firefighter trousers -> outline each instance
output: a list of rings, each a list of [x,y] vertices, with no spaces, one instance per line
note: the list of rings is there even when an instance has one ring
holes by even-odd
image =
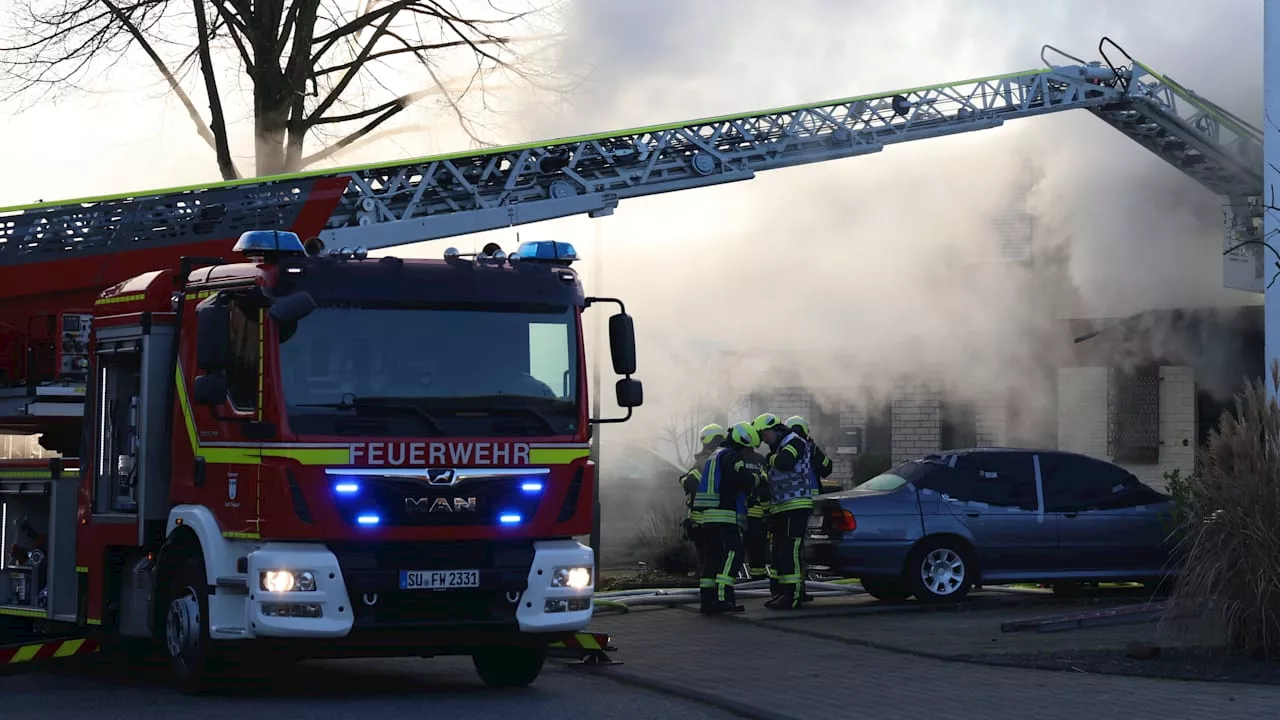
[[[763,517],[748,516],[745,537],[745,547],[748,570],[752,580],[762,579],[766,576],[769,563],[770,565],[767,520]]]
[[[735,573],[738,565],[741,561],[743,550],[741,531],[736,523],[704,522],[700,525],[703,537],[702,571],[699,584],[700,590],[701,609],[705,612],[715,611],[719,607],[736,605],[735,590]]]
[[[807,526],[808,519],[812,513],[812,508],[802,508],[781,512],[776,512],[771,516],[773,533],[773,567],[776,573],[778,585],[777,591],[778,605],[792,608],[799,607],[804,595],[803,579],[804,575],[801,558],[802,548]]]

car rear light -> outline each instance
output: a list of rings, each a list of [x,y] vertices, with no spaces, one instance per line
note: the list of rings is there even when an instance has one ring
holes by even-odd
[[[852,513],[847,510],[841,509],[834,512],[830,517],[830,525],[833,532],[851,532],[855,530],[857,526],[856,521]]]

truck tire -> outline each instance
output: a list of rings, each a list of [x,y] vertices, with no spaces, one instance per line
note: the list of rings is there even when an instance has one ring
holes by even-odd
[[[476,652],[472,657],[475,668],[482,681],[490,687],[511,688],[528,686],[538,677],[544,665],[547,653],[545,648],[495,648]]]
[[[185,694],[197,694],[209,689],[217,664],[209,634],[208,601],[208,586],[201,552],[197,549],[184,550],[176,549],[184,555],[177,559],[163,585],[162,604],[164,623],[163,629],[165,645],[179,690]]]

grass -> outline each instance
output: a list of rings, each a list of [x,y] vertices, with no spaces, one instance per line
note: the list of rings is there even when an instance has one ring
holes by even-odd
[[[1180,498],[1183,522],[1177,553],[1183,568],[1170,596],[1170,616],[1202,617],[1220,645],[1254,658],[1271,660],[1280,657],[1280,405],[1269,395],[1264,381],[1248,382],[1236,400],[1234,412],[1225,412],[1199,456],[1196,471],[1185,481]],[[1280,361],[1272,360],[1270,378],[1273,387],[1280,391]]]

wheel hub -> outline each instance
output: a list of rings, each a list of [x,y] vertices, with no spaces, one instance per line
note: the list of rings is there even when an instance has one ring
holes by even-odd
[[[201,619],[199,604],[189,588],[185,594],[171,601],[167,616],[166,627],[166,641],[171,656],[175,658],[187,658],[197,649],[200,636]]]
[[[921,579],[928,590],[936,595],[943,596],[952,594],[961,588],[965,580],[966,570],[963,560],[955,551],[945,548],[940,548],[932,551],[925,558],[921,567]]]

